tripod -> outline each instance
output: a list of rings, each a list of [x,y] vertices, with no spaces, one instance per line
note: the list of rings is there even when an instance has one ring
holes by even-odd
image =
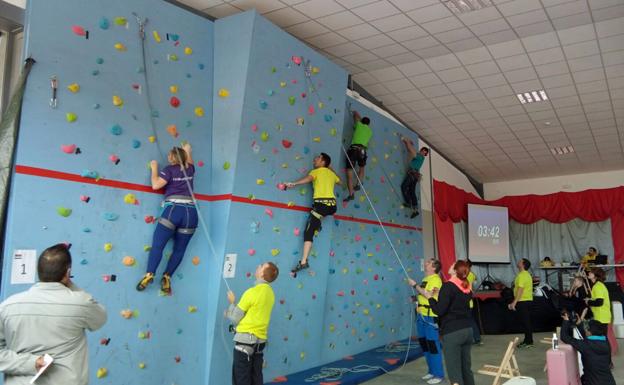
[[[484,285],[484,283],[493,283],[494,281],[494,277],[490,275],[490,264],[487,263],[485,264],[486,268],[486,275],[482,280],[478,287],[477,286],[477,291],[481,289]]]

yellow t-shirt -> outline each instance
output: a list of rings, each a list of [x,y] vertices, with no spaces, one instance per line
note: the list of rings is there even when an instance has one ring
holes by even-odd
[[[472,289],[472,286],[474,282],[475,282],[477,277],[476,276],[472,271],[470,271],[466,278],[468,281]],[[469,308],[471,309],[474,307],[473,300],[472,298],[469,302]]]
[[[422,288],[424,285],[424,289],[428,291],[433,291],[434,287],[440,289],[442,285],[442,280],[438,274],[431,274],[423,279],[421,286]],[[437,316],[429,307],[429,300],[425,297],[419,294],[417,300],[418,298],[418,312],[424,316],[428,316],[437,317]],[[438,298],[437,293],[433,298]]]
[[[309,172],[309,175],[313,177],[313,188],[314,190],[313,199],[334,198],[335,200],[334,189],[335,184],[340,182],[339,178],[331,169],[324,167],[320,167],[314,169]]]
[[[581,263],[584,265],[586,265],[590,263],[594,263],[596,259],[597,255],[597,254],[592,256],[588,254],[586,254],[586,255],[582,257]]]
[[[592,312],[595,320],[605,324],[611,323],[611,307],[609,295],[608,290],[603,282],[597,281],[593,286],[591,292],[591,299],[593,300],[601,298],[603,299],[603,305],[595,307],[591,307]]]
[[[237,307],[244,311],[245,315],[236,327],[236,331],[240,333],[249,333],[254,335],[259,338],[267,340],[268,330],[271,314],[275,299],[273,290],[269,284],[265,283],[261,283],[245,291],[238,304]]]
[[[514,298],[518,297],[517,296],[517,292],[518,288],[523,288],[522,296],[520,297],[519,301],[533,301],[533,283],[531,275],[526,271],[521,271],[516,277],[514,283]]]

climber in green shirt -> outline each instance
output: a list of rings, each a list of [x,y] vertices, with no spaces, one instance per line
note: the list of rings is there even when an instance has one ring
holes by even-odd
[[[372,131],[369,125],[371,120],[367,117],[362,117],[357,111],[353,111],[353,118],[355,122],[353,136],[351,144],[347,152],[347,183],[349,194],[343,201],[347,202],[354,199],[354,191],[358,191],[360,187],[359,183],[354,186],[353,179],[353,174],[356,164],[360,167],[357,172],[359,182],[362,182],[365,175],[365,168],[367,157],[367,150],[369,142],[372,136]]]

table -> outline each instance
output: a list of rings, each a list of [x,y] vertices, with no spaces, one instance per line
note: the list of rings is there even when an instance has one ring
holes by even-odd
[[[564,266],[542,267],[538,268],[545,271],[545,283],[550,285],[549,278],[551,275],[556,273],[558,277],[558,289],[561,293],[563,290],[562,279],[562,275],[564,271],[569,270],[574,270],[578,271],[583,268],[579,265],[573,266]],[[602,265],[588,265],[591,267],[598,267],[602,268],[607,272],[619,268],[624,268],[624,264],[604,264]]]

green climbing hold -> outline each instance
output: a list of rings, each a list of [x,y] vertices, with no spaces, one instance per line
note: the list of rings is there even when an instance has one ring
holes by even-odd
[[[289,96],[288,101],[288,102],[291,106],[295,104],[296,100],[297,99],[293,96]]]
[[[72,211],[72,209],[64,207],[58,207],[57,209],[57,213],[61,216],[65,217],[69,217],[71,215]]]
[[[223,167],[224,170],[226,170],[230,169],[230,162],[226,162],[228,161],[224,162]]]

